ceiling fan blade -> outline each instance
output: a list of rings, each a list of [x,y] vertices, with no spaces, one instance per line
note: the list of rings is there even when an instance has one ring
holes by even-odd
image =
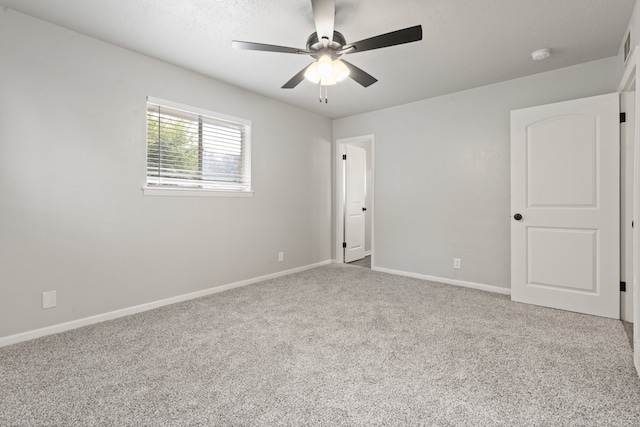
[[[299,72],[295,75],[287,82],[281,87],[284,89],[290,89],[294,88],[305,79],[305,73],[307,69],[310,65],[307,65]]]
[[[334,26],[335,18],[335,0],[312,0],[312,6],[316,30],[319,42],[326,38],[330,43],[333,39]]]
[[[234,49],[263,51],[284,53],[299,54],[309,54],[310,52],[306,50],[302,49],[281,46],[266,44],[250,42],[232,40],[232,46]]]
[[[387,33],[345,45],[341,50],[344,51],[354,48],[354,49],[346,53],[353,53],[376,49],[413,42],[422,40],[422,29],[421,24],[417,26],[411,27]]]
[[[340,60],[346,65],[349,70],[349,76],[358,83],[362,85],[363,87],[367,87],[377,82],[377,79],[372,76],[366,72],[350,63],[342,59]]]

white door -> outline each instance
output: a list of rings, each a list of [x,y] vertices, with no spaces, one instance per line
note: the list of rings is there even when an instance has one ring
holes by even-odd
[[[512,111],[511,118],[511,300],[532,304],[618,319],[620,312],[619,287],[620,252],[619,239],[619,99],[617,93]]]
[[[366,186],[366,151],[362,148],[352,146],[347,144],[345,147],[346,156],[345,167],[345,182],[346,186],[345,203],[345,219],[344,223],[346,248],[345,249],[345,262],[350,262],[361,259],[365,257],[365,208]]]

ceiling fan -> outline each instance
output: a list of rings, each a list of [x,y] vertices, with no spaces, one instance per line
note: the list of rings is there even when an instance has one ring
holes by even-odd
[[[284,89],[293,89],[306,78],[322,87],[332,85],[346,78],[350,77],[365,88],[378,81],[374,77],[349,62],[338,59],[343,55],[408,43],[422,40],[422,29],[420,25],[407,28],[383,34],[348,44],[340,32],[334,30],[335,8],[335,0],[311,0],[316,31],[307,38],[306,49],[302,49],[266,44],[234,40],[232,44],[233,48],[240,49],[308,55],[317,60],[304,68],[283,85]]]

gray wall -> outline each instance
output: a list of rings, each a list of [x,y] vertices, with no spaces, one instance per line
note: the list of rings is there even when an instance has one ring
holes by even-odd
[[[370,113],[333,121],[334,139],[375,134],[375,262],[377,267],[508,288],[510,284],[510,110],[617,91],[616,57],[509,81]],[[462,258],[462,270],[452,269],[453,257]]]
[[[328,260],[331,256],[331,121],[315,115],[184,70],[51,25],[6,9],[0,15],[0,337]],[[252,120],[252,173],[255,195],[251,198],[174,197],[142,196],[146,170],[145,100],[148,95]],[[58,307],[46,310],[41,309],[41,292],[57,290]],[[277,263],[277,252],[285,251],[285,262]]]

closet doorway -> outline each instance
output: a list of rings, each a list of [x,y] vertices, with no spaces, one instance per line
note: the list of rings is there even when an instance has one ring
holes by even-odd
[[[337,185],[336,198],[336,261],[340,263],[347,263],[364,267],[373,267],[374,236],[374,139],[373,135],[336,140],[336,181]]]

